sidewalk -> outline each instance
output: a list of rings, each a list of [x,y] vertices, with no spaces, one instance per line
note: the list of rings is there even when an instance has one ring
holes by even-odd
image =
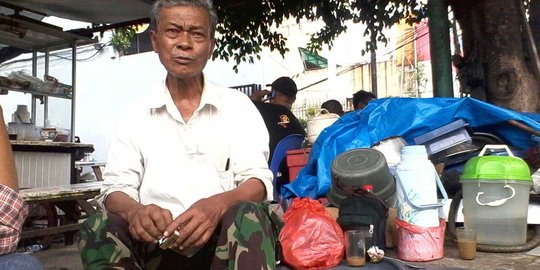
[[[454,269],[458,268],[467,269],[487,269],[492,270],[496,269],[515,270],[540,269],[540,246],[535,249],[537,256],[530,255],[526,253],[488,253],[478,252],[475,260],[468,261],[459,259],[455,244],[448,240],[444,253],[445,257],[439,260],[421,263],[411,262],[411,265],[423,266],[425,270],[436,269]],[[79,254],[76,245],[66,246],[56,244],[49,249],[37,252],[33,254],[37,259],[41,261],[46,270],[83,270]],[[394,258],[394,252],[391,248],[386,253]],[[354,269],[346,266],[338,269]]]

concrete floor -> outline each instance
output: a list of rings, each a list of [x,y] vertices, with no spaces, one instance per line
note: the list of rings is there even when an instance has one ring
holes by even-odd
[[[426,269],[483,269],[500,270],[498,269],[513,270],[540,269],[540,246],[531,252],[537,255],[531,255],[527,253],[488,253],[478,252],[475,260],[468,261],[459,259],[455,245],[450,240],[448,244],[445,247],[444,253],[445,257],[441,259],[425,263],[411,262],[410,264],[422,266]],[[53,244],[49,249],[33,253],[36,258],[41,261],[45,269],[50,270],[81,270],[83,269],[80,257],[76,245],[66,246],[59,244]],[[393,250],[389,249],[386,254],[395,258]],[[382,269],[375,266],[369,265],[370,266],[363,269]],[[352,269],[352,268],[344,266],[335,269]]]

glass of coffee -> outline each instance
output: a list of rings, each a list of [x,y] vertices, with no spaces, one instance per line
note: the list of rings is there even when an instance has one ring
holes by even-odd
[[[469,229],[462,227],[456,229],[458,249],[459,255],[461,259],[467,260],[471,260],[475,259],[476,255],[476,231],[473,229]]]

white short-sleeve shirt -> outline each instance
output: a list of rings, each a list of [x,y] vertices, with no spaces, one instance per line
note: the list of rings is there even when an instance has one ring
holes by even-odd
[[[164,83],[148,96],[128,107],[111,141],[104,177],[104,182],[101,194],[97,200],[102,206],[107,195],[116,191],[122,191],[143,204],[154,204],[170,210],[175,218],[198,200],[233,189],[250,178],[258,178],[266,187],[267,200],[272,200],[272,173],[268,168],[268,144],[269,136],[261,116],[249,98],[238,90],[220,87],[205,80],[201,103],[187,123],[183,120]]]

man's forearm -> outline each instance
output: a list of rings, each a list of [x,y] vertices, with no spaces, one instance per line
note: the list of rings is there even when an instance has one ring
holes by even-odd
[[[117,191],[112,193],[108,195],[105,202],[105,206],[109,212],[118,215],[127,221],[129,212],[137,209],[143,207],[143,205],[132,198],[126,194],[122,192]]]
[[[222,193],[212,196],[217,198],[225,205],[227,209],[233,205],[245,201],[251,201],[260,202],[266,198],[266,189],[262,181],[255,178],[251,178],[233,190]]]
[[[18,191],[18,186],[16,170],[14,159],[12,153],[11,146],[6,129],[4,122],[2,109],[0,106],[0,170],[0,183],[7,186],[16,191]]]

